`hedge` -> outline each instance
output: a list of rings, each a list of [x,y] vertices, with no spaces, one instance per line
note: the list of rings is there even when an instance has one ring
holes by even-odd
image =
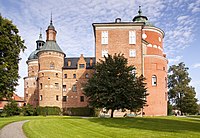
[[[45,115],[43,116],[50,115],[60,115],[61,113],[61,109],[60,108],[55,106],[53,107],[48,106],[44,107],[40,107],[40,106],[36,108],[36,111],[38,115]]]
[[[96,116],[96,113],[94,108],[84,107],[78,107],[74,108],[63,108],[63,115],[76,116]]]

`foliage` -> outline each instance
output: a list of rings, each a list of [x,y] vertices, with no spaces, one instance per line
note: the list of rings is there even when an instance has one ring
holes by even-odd
[[[168,105],[167,109],[168,109],[167,111],[167,115],[172,115],[173,113],[172,114],[173,108],[173,107],[168,100]]]
[[[18,64],[20,59],[19,55],[21,50],[23,50],[27,47],[24,46],[24,41],[22,41],[20,35],[19,37],[18,32],[19,32],[16,26],[12,24],[12,22],[7,19],[3,18],[0,14],[0,75],[1,73],[0,80],[0,99],[4,98],[8,98],[12,97],[13,92],[18,84],[19,75],[18,74]]]
[[[4,106],[3,113],[7,115],[5,116],[10,116],[19,115],[21,111],[17,104],[17,102],[13,100],[12,100],[10,101],[9,101],[7,105]]]
[[[173,106],[176,109],[181,111],[181,113],[192,114],[198,113],[197,112],[197,100],[195,97],[196,94],[195,91],[194,87],[189,86],[191,79],[189,76],[188,70],[189,68],[184,66],[186,65],[182,62],[177,65],[174,65],[170,66],[169,70],[168,81],[168,89],[169,87],[168,97],[170,102]]]
[[[95,115],[95,111],[94,108],[84,107],[79,107],[75,108],[64,108],[63,111],[63,115],[78,116],[94,116]]]
[[[144,79],[143,76],[138,77],[133,73],[131,72],[135,70],[136,69],[132,66],[127,66],[128,62],[124,55],[118,54],[113,55],[115,56],[108,55],[108,57],[105,57],[105,61],[101,60],[96,64],[95,69],[96,71],[94,75],[88,81],[84,87],[84,93],[89,99],[89,105],[95,108],[105,108],[108,110],[112,109],[111,110],[111,117],[112,119],[113,115],[114,110],[122,109],[122,110],[126,109],[135,110],[144,106],[146,102],[145,97],[147,96],[146,92],[145,83],[143,83]]]
[[[32,116],[37,115],[37,113],[35,108],[33,108],[33,106],[29,104],[25,105],[27,106],[22,107],[22,112],[24,116]]]
[[[55,106],[53,107],[48,106],[44,107],[40,107],[40,106],[36,108],[37,115],[42,115],[46,116],[47,115],[60,115],[61,113],[61,112],[60,108]]]

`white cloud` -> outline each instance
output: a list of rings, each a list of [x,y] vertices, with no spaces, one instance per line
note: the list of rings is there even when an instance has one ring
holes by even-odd
[[[197,63],[193,65],[193,68],[200,68],[200,63]]]
[[[189,4],[188,9],[192,11],[194,13],[200,12],[200,0],[196,0],[196,1]]]
[[[183,57],[181,56],[176,56],[176,57],[168,59],[170,65],[171,64],[176,64],[180,62],[181,62],[181,61]]]

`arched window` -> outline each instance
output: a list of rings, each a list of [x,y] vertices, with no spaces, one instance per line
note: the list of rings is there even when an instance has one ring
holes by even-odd
[[[50,64],[50,69],[54,69],[54,63],[52,61]]]
[[[153,75],[152,78],[152,86],[157,86],[157,79],[156,75]]]
[[[77,86],[74,84],[72,88],[73,93],[74,92],[77,92]]]

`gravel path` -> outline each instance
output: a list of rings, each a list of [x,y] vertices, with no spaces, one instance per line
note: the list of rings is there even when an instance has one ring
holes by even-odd
[[[0,138],[26,138],[25,134],[23,132],[22,127],[25,122],[30,121],[28,120],[24,120],[26,121],[15,122],[7,125],[0,130]]]

